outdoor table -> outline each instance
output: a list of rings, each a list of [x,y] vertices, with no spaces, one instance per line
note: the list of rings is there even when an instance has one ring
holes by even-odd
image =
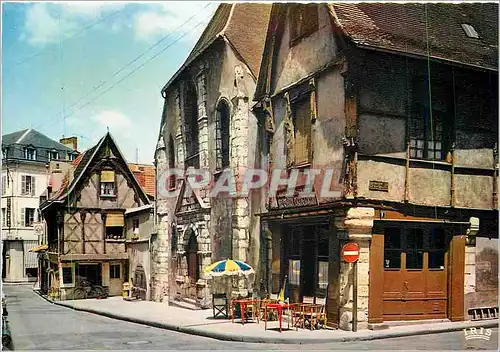
[[[267,330],[267,310],[270,309],[276,309],[278,313],[279,326],[279,330],[281,333],[282,329],[282,310],[285,309],[291,309],[293,310],[295,305],[293,304],[283,304],[277,303],[279,304],[266,304],[265,307],[264,317],[265,321],[265,330]],[[288,329],[290,326],[290,321],[288,321]],[[291,316],[293,320],[293,313]],[[293,326],[293,321],[292,324]]]
[[[259,302],[258,301],[257,299],[241,299],[237,300],[232,300],[231,303],[231,309],[232,321],[234,324],[234,307],[235,303],[240,303],[241,321],[244,326],[246,308],[249,305],[255,305]],[[257,322],[259,321],[258,314],[257,316]]]

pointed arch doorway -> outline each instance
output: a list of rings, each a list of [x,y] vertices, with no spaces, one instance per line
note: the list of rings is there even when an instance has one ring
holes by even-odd
[[[190,298],[197,298],[197,288],[196,284],[199,278],[200,273],[199,268],[198,247],[196,235],[194,231],[191,228],[188,233],[188,238],[189,238],[186,252],[187,258],[188,273],[189,281],[189,285],[188,294]]]

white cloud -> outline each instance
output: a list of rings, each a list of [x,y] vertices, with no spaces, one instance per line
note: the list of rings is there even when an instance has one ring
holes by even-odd
[[[58,42],[63,38],[71,37],[90,24],[105,15],[111,11],[115,11],[127,4],[125,3],[109,3],[95,1],[97,2],[71,2],[59,4],[46,2],[30,4],[26,12],[24,28],[22,33],[21,38],[31,44],[37,46],[44,46],[44,45]]]
[[[198,2],[184,1],[186,2],[164,2],[151,5],[147,11],[138,12],[135,16],[134,21],[134,26],[136,38],[149,41],[156,40],[165,35],[176,30],[180,34],[176,34],[177,37],[193,28],[197,23],[201,22],[208,23],[218,3]],[[184,38],[193,40],[199,37],[204,28],[204,25],[200,25],[188,35]],[[179,29],[192,15],[197,15],[180,29]]]
[[[101,125],[101,127],[109,128],[110,132],[113,134],[118,134],[123,135],[127,137],[131,135],[130,133],[132,124],[131,120],[127,116],[122,113],[118,111],[112,110],[108,110],[100,113],[92,117],[92,121],[93,120]]]

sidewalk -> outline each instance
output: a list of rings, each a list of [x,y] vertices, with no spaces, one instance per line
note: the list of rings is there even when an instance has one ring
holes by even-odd
[[[105,316],[112,318],[175,331],[223,340],[253,343],[297,344],[324,343],[354,341],[360,341],[455,331],[473,327],[498,327],[498,319],[475,322],[450,322],[391,327],[390,329],[377,331],[363,330],[356,332],[337,330],[318,330],[312,331],[300,329],[283,330],[282,334],[277,330],[278,322],[268,322],[268,330],[264,330],[264,323],[233,323],[229,320],[212,318],[212,310],[203,310],[193,311],[148,301],[124,301],[122,297],[113,297],[102,300],[93,299],[70,301],[53,301],[41,296],[53,304]],[[287,327],[285,322],[283,328]]]

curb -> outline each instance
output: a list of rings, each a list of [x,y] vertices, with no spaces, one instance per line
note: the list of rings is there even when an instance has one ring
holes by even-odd
[[[319,339],[314,337],[308,338],[290,338],[255,336],[244,336],[235,334],[214,332],[190,327],[184,327],[167,323],[162,323],[124,316],[118,314],[100,311],[92,309],[76,307],[59,302],[53,301],[35,291],[35,293],[48,302],[62,307],[103,316],[110,318],[129,322],[158,328],[225,341],[253,343],[286,344],[318,344],[340,342],[367,341],[392,338],[414,336],[453,332],[472,327],[494,328],[499,326],[498,320],[492,320],[472,322],[461,322],[455,326],[436,328],[429,327],[418,331],[382,331],[368,335],[341,336],[329,338]]]

